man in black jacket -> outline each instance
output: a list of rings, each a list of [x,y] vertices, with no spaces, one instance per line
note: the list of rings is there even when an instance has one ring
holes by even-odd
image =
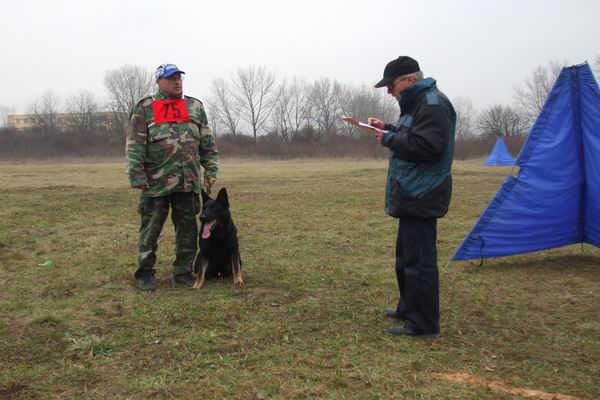
[[[395,218],[399,218],[399,226],[396,244],[396,274],[400,295],[397,307],[386,309],[384,314],[393,319],[404,320],[404,324],[386,329],[392,336],[426,336],[439,334],[439,285],[436,242],[437,230],[437,218],[443,217],[447,213],[450,201],[452,185],[451,170],[454,149],[456,114],[452,105],[445,95],[438,90],[434,78],[424,78],[416,60],[406,56],[401,56],[386,65],[382,80],[376,84],[375,88],[386,87],[389,94],[398,100],[401,112],[397,125],[386,124],[375,118],[368,118],[369,124],[381,130],[376,135],[378,142],[390,149],[390,154],[385,201],[385,212]]]

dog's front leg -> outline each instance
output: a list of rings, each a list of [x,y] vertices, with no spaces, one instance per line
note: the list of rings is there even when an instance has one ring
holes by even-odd
[[[232,269],[234,281],[234,284],[239,285],[243,285],[244,283],[241,272],[241,265],[240,258],[238,257],[233,257],[231,261],[232,263]]]
[[[198,262],[199,268],[197,274],[196,280],[192,288],[192,289],[196,290],[197,289],[201,289],[203,286],[205,278],[205,274],[208,267],[208,258],[202,257],[202,255],[199,255],[200,259],[199,264]]]

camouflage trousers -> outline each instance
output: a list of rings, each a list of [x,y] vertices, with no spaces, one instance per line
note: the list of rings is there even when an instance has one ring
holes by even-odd
[[[141,216],[141,222],[138,252],[138,268],[135,274],[136,278],[146,273],[154,274],[154,269],[156,258],[157,242],[169,212],[171,208],[171,217],[175,230],[175,260],[173,264],[173,275],[181,275],[190,273],[197,251],[198,232],[197,215],[200,210],[200,202],[198,194],[191,192],[176,192],[165,196],[153,197],[140,197],[138,212]]]

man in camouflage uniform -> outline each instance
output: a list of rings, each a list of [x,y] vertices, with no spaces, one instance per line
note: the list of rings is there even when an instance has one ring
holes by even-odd
[[[214,138],[208,126],[207,117],[201,102],[193,97],[183,96],[183,72],[172,64],[161,64],[155,73],[158,90],[154,95],[143,98],[133,108],[127,135],[126,150],[128,161],[128,175],[131,186],[141,190],[138,212],[142,215],[139,242],[138,265],[135,277],[141,290],[154,291],[154,282],[157,242],[170,208],[176,235],[175,252],[176,256],[173,266],[173,283],[192,287],[194,280],[190,272],[197,250],[197,215],[201,208],[199,199],[201,167],[204,168],[204,180],[202,186],[209,192],[217,178],[218,166],[218,154]]]

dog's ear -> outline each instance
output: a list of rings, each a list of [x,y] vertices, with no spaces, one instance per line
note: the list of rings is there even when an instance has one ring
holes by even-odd
[[[229,207],[228,195],[227,194],[226,188],[221,188],[218,193],[216,199],[217,202],[219,202],[227,207]]]
[[[202,203],[205,204],[208,200],[212,200],[212,198],[206,193],[204,189],[201,189],[201,190]]]

